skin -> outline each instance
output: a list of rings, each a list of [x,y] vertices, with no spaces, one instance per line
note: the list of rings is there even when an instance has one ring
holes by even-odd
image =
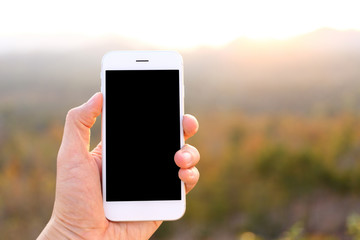
[[[90,135],[90,129],[95,122],[97,117],[101,114],[103,97],[101,93],[97,93],[84,104],[69,111],[66,118],[63,137],[57,160],[56,196],[53,210],[51,218],[46,226],[38,238],[38,240],[47,239],[116,239],[133,240],[149,239],[162,223],[162,221],[134,222],[112,222],[106,219],[104,213],[101,186],[102,148],[101,141],[93,151],[89,151]],[[175,154],[174,159],[175,163],[179,166],[179,177],[185,184],[187,194],[195,186],[199,178],[199,172],[195,166],[199,162],[200,156],[196,148],[187,144]],[[190,115],[185,115],[183,119],[183,125],[185,140],[197,133],[198,125],[196,118]],[[159,146],[154,146],[155,153]],[[158,116],[160,124],[162,116]]]

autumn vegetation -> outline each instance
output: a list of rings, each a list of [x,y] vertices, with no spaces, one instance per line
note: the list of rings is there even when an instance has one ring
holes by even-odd
[[[360,239],[360,75],[359,64],[360,48],[346,42],[360,42],[358,33],[324,30],[291,41],[262,43],[241,39],[219,49],[201,48],[183,52],[185,71],[186,99],[186,112],[196,116],[200,124],[199,133],[188,142],[198,148],[201,154],[201,160],[198,166],[201,176],[198,185],[187,197],[187,212],[180,221],[164,223],[151,239],[249,240],[288,239],[311,240]],[[57,151],[60,145],[66,112],[71,108],[81,104],[100,88],[99,74],[101,55],[111,49],[132,49],[120,41],[108,41],[109,45],[100,44],[92,48],[65,52],[38,52],[22,54],[4,54],[0,56],[0,239],[35,239],[50,218],[55,192],[56,162]],[[100,139],[100,118],[92,131],[91,146],[95,146]],[[338,36],[338,42],[331,41],[331,35]]]

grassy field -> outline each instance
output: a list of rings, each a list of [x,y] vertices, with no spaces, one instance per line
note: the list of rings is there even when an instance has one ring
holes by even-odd
[[[205,113],[198,115],[201,126],[199,133],[189,143],[196,146],[201,153],[202,160],[199,165],[201,179],[196,189],[188,196],[187,213],[181,221],[164,224],[153,239],[180,239],[184,236],[188,239],[233,239],[247,232],[251,232],[264,239],[280,238],[287,230],[301,226],[305,239],[314,239],[310,236],[323,236],[325,240],[337,236],[343,238],[348,232],[347,222],[356,213],[360,213],[360,169],[359,165],[360,147],[360,117],[355,114],[345,113],[333,116],[250,115],[238,113],[222,114]],[[1,162],[0,168],[1,218],[0,232],[9,239],[33,239],[40,231],[50,216],[54,197],[56,153],[61,140],[63,120],[54,118],[45,120],[41,123],[31,122],[31,116],[16,117],[2,113],[1,138],[0,144]],[[94,143],[99,139],[99,123],[93,131]],[[27,119],[26,123],[18,119]]]

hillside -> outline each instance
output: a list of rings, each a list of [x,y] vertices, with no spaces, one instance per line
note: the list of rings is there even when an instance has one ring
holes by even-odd
[[[204,47],[182,52],[185,65],[185,79],[187,91],[186,106],[196,109],[207,109],[220,108],[241,110],[249,112],[280,112],[284,111],[308,113],[319,110],[327,112],[338,111],[342,109],[357,110],[360,105],[359,93],[360,89],[360,69],[358,68],[360,60],[360,33],[355,31],[339,31],[328,29],[323,29],[312,33],[289,40],[258,41],[242,38],[235,41],[221,48]],[[92,41],[81,48],[70,48],[56,51],[44,48],[44,50],[8,53],[0,55],[0,101],[2,105],[9,104],[18,106],[31,104],[48,106],[66,101],[60,105],[67,106],[85,99],[93,92],[99,90],[99,79],[100,63],[102,55],[109,50],[154,49],[154,47],[130,40],[113,37],[105,40]]]
[[[324,29],[289,40],[257,41],[241,38],[219,48],[203,47],[183,51],[186,89],[186,112],[194,114],[200,122],[199,132],[187,142],[197,147],[202,155],[198,165],[201,175],[198,185],[188,196],[186,215],[180,221],[164,223],[152,239],[255,239],[259,240],[282,239],[326,240],[359,238],[360,208],[360,147],[360,45],[360,32]],[[51,215],[55,191],[56,157],[61,141],[66,111],[84,102],[96,91],[100,89],[100,61],[104,53],[111,50],[151,49],[155,47],[131,40],[112,36],[106,39],[94,39],[63,37],[14,39],[0,48],[0,232],[3,239],[35,239]],[[100,120],[91,131],[92,147],[100,141]],[[36,44],[36,48],[28,49],[29,44]]]

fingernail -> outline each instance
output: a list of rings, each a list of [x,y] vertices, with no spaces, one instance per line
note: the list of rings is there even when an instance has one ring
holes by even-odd
[[[86,102],[89,104],[90,104],[94,101],[95,97],[98,93],[96,93]]]
[[[192,169],[188,169],[188,175],[190,179],[193,179],[195,176],[194,171]]]

